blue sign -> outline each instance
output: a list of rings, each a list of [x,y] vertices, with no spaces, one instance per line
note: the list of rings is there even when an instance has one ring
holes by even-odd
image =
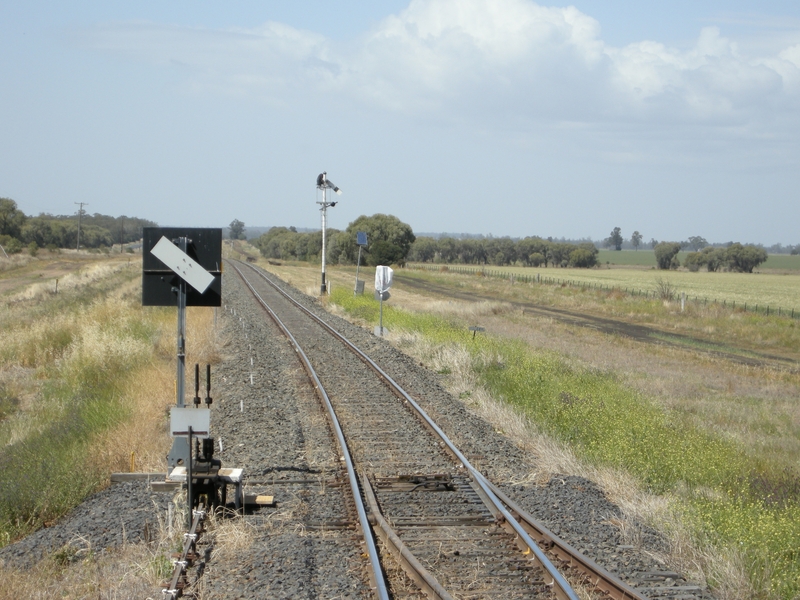
[[[362,246],[366,246],[367,244],[367,236],[366,232],[357,232],[357,245]]]

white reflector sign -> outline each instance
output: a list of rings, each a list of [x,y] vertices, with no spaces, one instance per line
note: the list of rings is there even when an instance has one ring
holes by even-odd
[[[392,284],[392,278],[393,270],[387,266],[376,266],[375,283],[375,290],[381,293],[388,291]]]
[[[192,434],[194,437],[203,438],[209,437],[210,425],[210,409],[206,408],[172,407],[170,413],[170,429],[173,437],[182,436],[188,436],[189,427],[192,427]]]
[[[151,251],[152,254],[201,294],[203,294],[209,286],[214,281],[214,277],[197,262],[190,257],[164,236],[163,235]]]

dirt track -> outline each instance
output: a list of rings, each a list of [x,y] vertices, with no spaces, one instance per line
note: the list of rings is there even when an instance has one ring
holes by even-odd
[[[611,335],[623,336],[644,343],[691,350],[745,365],[762,367],[766,366],[798,371],[800,367],[795,359],[750,350],[742,348],[740,352],[727,350],[710,341],[673,332],[666,332],[654,327],[636,324],[614,319],[526,302],[512,301],[501,297],[481,294],[473,292],[461,292],[452,287],[437,284],[402,275],[394,274],[394,282],[419,292],[472,302],[483,301],[502,301],[522,310],[525,314],[538,314],[570,325],[589,328]],[[676,341],[666,340],[659,336],[668,336]]]

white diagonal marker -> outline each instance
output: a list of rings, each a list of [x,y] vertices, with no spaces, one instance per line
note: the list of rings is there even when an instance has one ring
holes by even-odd
[[[185,253],[163,235],[156,245],[152,249],[151,253],[201,294],[203,294],[213,281],[214,277],[197,262]]]

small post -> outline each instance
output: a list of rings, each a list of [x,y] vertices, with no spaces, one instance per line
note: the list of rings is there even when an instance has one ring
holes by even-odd
[[[213,401],[212,397],[210,396],[211,384],[211,365],[207,363],[206,376],[206,395],[205,402],[209,409]]]
[[[200,403],[199,390],[199,365],[197,362],[195,365],[195,395],[193,401],[195,407],[199,407]]]
[[[686,295],[685,292],[681,292],[681,312],[684,312],[685,308]]]
[[[383,295],[381,292],[380,296],[380,300],[379,307],[380,307],[379,314],[379,326],[380,336],[383,337],[382,314],[383,316]]]

